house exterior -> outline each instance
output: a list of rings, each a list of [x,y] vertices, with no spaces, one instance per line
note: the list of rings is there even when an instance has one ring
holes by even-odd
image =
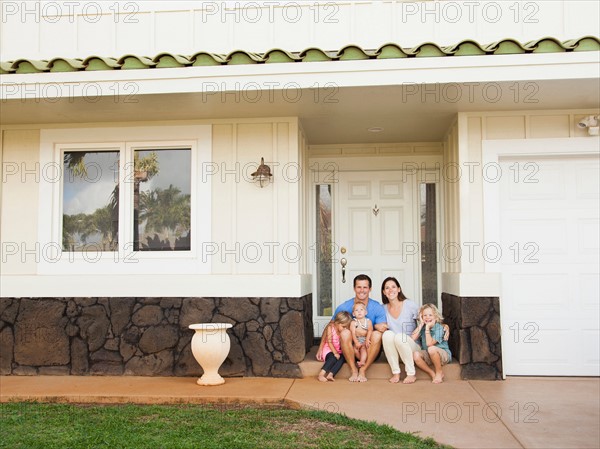
[[[190,352],[190,323],[231,322],[232,350],[220,373],[231,376],[301,376],[298,366],[328,321],[335,306],[352,295],[352,277],[367,272],[374,280],[372,297],[380,300],[380,284],[387,275],[397,276],[406,295],[420,304],[436,302],[452,328],[451,347],[465,378],[501,379],[505,375],[599,375],[599,147],[597,118],[600,111],[598,3],[594,2],[403,2],[399,1],[291,2],[1,2],[1,224],[0,373],[15,375],[52,374],[196,375],[200,371]],[[272,176],[257,176],[262,157]]]

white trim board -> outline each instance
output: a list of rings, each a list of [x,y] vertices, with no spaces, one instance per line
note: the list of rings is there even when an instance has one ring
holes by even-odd
[[[432,84],[488,82],[508,82],[518,80],[562,80],[595,79],[600,77],[599,52],[570,52],[491,56],[474,56],[397,59],[359,61],[333,61],[287,64],[264,64],[130,70],[87,71],[5,75],[0,80],[0,100],[23,100],[41,98],[59,99],[96,96],[124,96],[175,93],[203,92],[206,98],[219,92],[252,91],[271,91],[279,89],[308,89],[317,86],[353,87],[376,86],[394,86],[404,84]]]

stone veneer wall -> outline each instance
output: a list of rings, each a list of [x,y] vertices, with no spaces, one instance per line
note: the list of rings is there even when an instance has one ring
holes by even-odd
[[[303,360],[313,341],[312,312],[312,294],[299,298],[0,298],[0,375],[134,375],[149,376],[199,376],[203,372],[191,353],[190,342],[194,332],[188,328],[188,324],[208,322],[224,322],[234,324],[228,332],[231,340],[231,351],[219,372],[224,376],[249,376],[302,377],[298,364]]]
[[[495,297],[459,297],[443,292],[442,298],[444,322],[450,326],[451,331],[449,343],[453,356],[461,365],[461,375],[463,379],[474,379],[497,380],[502,379],[502,355],[499,298]]]

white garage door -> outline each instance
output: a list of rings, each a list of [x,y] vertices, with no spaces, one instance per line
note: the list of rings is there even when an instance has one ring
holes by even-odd
[[[511,157],[498,159],[502,170],[499,193],[499,220],[500,246],[503,251],[500,270],[502,274],[501,297],[502,335],[504,370],[506,375],[559,375],[600,376],[600,346],[599,236],[600,170],[598,154],[583,156],[540,156],[520,158]]]

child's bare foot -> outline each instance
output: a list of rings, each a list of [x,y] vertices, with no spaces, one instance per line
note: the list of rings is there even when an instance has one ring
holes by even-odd
[[[327,382],[328,379],[324,376],[323,375],[319,375],[318,378],[319,381],[323,382]]]
[[[398,374],[393,374],[393,375],[389,380],[390,383],[398,383],[400,379],[400,373],[396,373]]]
[[[414,375],[407,375],[407,376],[403,381],[404,384],[411,384],[416,382],[416,376]]]
[[[433,379],[431,383],[438,384],[443,382],[443,374],[436,374]]]
[[[329,373],[326,378],[327,381],[335,381],[333,373]]]

